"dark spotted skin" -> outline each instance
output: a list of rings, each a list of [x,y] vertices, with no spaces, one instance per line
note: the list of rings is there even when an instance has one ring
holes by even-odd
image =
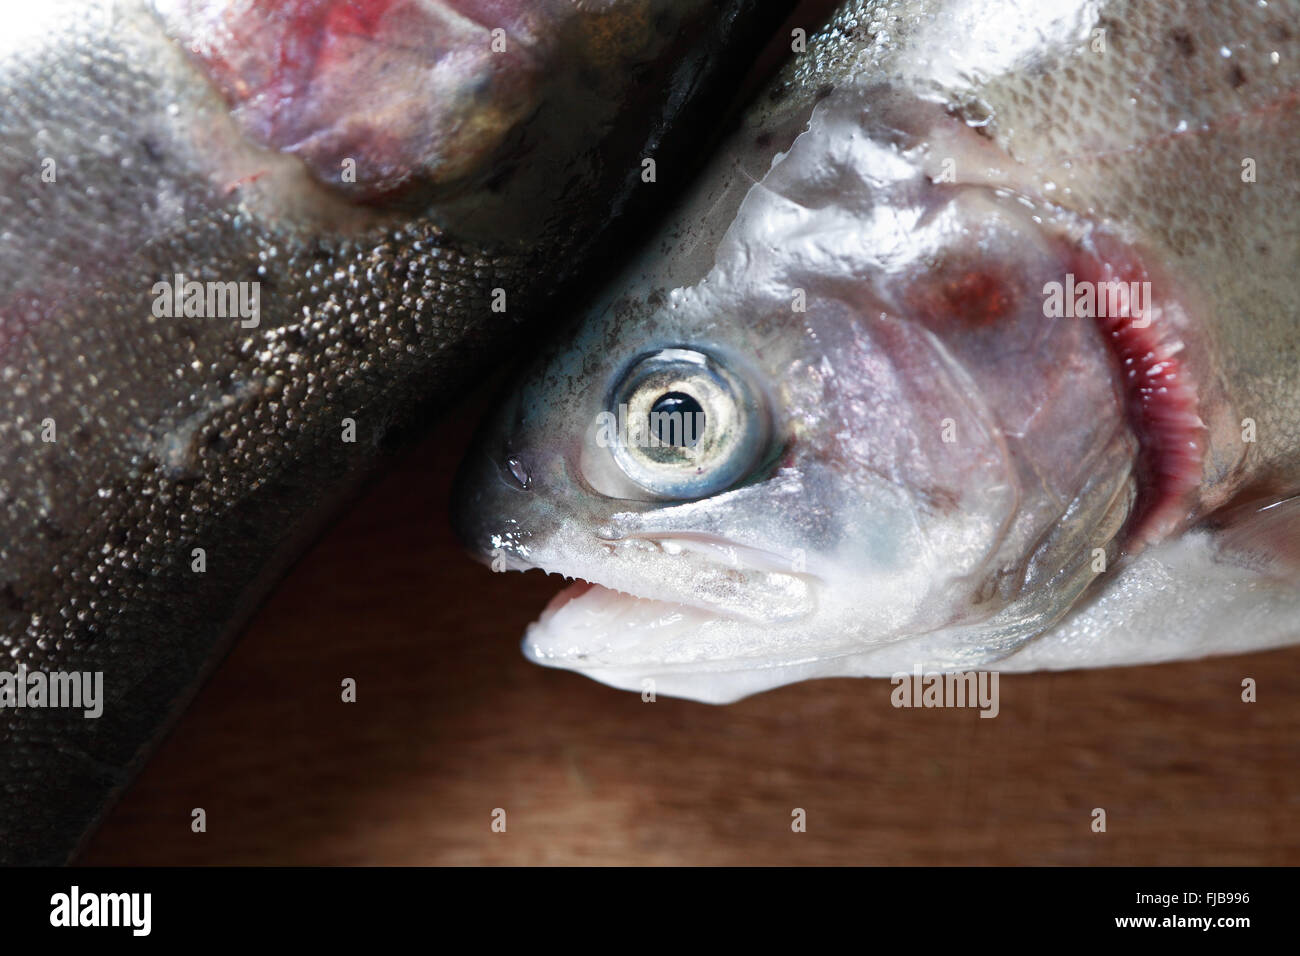
[[[46,863],[66,861],[292,558],[369,473],[457,395],[503,361],[529,322],[575,309],[547,304],[609,245],[611,220],[662,199],[645,197],[639,157],[656,156],[661,197],[701,153],[689,136],[716,119],[729,80],[736,80],[784,4],[652,2],[635,52],[612,51],[604,72],[576,68],[474,181],[441,205],[416,194],[358,206],[301,173],[293,158],[259,152],[239,139],[220,98],[150,12],[122,3],[110,30],[97,3],[58,7],[34,41],[0,55],[0,500],[0,670],[103,671],[104,715],[92,721],[70,710],[0,710],[0,863]],[[245,329],[236,318],[156,318],[152,286],[179,272],[187,279],[261,282],[260,322]],[[41,180],[45,158],[55,160],[56,181]],[[505,290],[507,311],[492,311],[495,289]],[[345,418],[354,422],[355,441],[344,441]]]

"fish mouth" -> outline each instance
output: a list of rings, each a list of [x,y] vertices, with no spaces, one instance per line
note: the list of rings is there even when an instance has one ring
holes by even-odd
[[[555,595],[535,622],[529,625],[523,643],[525,654],[535,662],[549,666],[589,668],[625,662],[626,653],[640,648],[645,653],[650,642],[657,644],[673,638],[675,631],[686,633],[722,619],[724,615],[661,599],[642,597],[579,578]]]
[[[554,596],[525,634],[522,649],[528,658],[542,665],[578,670],[617,686],[636,686],[638,675],[650,676],[668,671],[752,668],[782,642],[785,633],[817,612],[818,581],[812,574],[796,569],[784,557],[709,537],[655,538],[631,536],[599,542],[603,553],[626,561],[595,562],[577,574],[533,561],[511,562],[520,570],[537,567],[575,580]],[[626,562],[637,566],[634,573],[618,570]],[[604,671],[619,671],[623,677],[611,679]]]

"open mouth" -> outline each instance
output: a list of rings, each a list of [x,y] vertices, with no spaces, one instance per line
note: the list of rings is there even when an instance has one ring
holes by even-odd
[[[635,553],[636,577],[620,573],[618,582],[599,575],[606,584],[580,578],[557,594],[528,629],[523,644],[526,655],[540,664],[581,669],[631,666],[641,662],[658,666],[699,664],[731,657],[740,647],[736,635],[741,631],[752,634],[793,622],[810,614],[814,608],[813,583],[809,575],[775,569],[772,556],[715,542],[630,538],[619,541],[618,548]],[[727,561],[716,560],[720,549],[726,553]]]
[[[715,612],[667,601],[636,596],[580,579],[560,592],[548,603],[537,621],[530,625],[524,639],[524,652],[536,662],[549,665],[584,667],[627,664],[629,656],[650,660],[666,653],[679,659],[684,656],[686,643],[724,618]]]
[[[792,651],[806,635],[820,581],[812,577],[746,568],[737,577],[750,601],[747,615],[675,600],[640,596],[586,580],[576,580],[554,596],[526,633],[521,645],[526,657],[538,664],[576,671],[612,687],[639,692],[644,700],[654,700],[656,694],[715,704],[728,703],[791,681],[820,676],[821,655],[806,648]],[[779,606],[784,610],[770,620],[754,619],[756,611]]]

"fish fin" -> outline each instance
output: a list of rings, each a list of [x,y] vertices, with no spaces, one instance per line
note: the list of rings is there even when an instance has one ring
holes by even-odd
[[[1114,568],[1100,586],[1054,628],[1036,637],[995,666],[1004,671],[1026,671],[1134,665],[1259,651],[1300,642],[1300,591],[1291,583],[1228,559],[1216,531],[1208,524],[1153,545]],[[1252,538],[1245,525],[1226,541],[1235,559],[1244,554],[1242,546]]]
[[[1278,500],[1253,500],[1232,507],[1217,515],[1213,523],[1218,529],[1214,536],[1219,559],[1250,569],[1275,580],[1300,584],[1300,495]]]

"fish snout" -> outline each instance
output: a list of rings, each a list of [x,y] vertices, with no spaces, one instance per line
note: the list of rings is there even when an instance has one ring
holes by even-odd
[[[454,483],[450,513],[453,530],[463,545],[478,559],[489,565],[494,571],[523,570],[533,566],[527,558],[531,533],[525,526],[522,512],[534,500],[532,474],[524,455],[494,452],[479,438],[461,466]]]

